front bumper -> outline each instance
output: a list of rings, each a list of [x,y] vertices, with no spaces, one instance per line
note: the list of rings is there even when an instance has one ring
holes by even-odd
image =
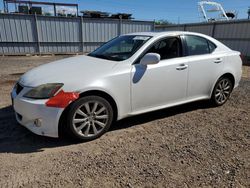
[[[45,104],[47,100],[39,100],[29,99],[22,97],[30,88],[28,88],[24,87],[21,92],[17,94],[14,88],[12,92],[11,97],[13,102],[13,106],[16,116],[16,120],[22,125],[28,129],[32,132],[38,135],[53,137],[57,137],[59,136],[58,131],[58,126],[60,117],[64,109],[60,108],[51,107],[47,107]]]

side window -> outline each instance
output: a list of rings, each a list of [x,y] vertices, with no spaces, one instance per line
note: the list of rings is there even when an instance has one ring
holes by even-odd
[[[170,37],[172,38],[166,38],[155,43],[145,54],[148,53],[156,53],[160,54],[161,58],[161,60],[174,58],[179,57],[182,55],[181,46],[181,42],[179,38],[175,37]]]
[[[197,55],[208,54],[210,53],[209,44],[208,46],[208,41],[204,38],[196,36],[186,35],[185,37],[187,46],[188,54],[191,55]]]

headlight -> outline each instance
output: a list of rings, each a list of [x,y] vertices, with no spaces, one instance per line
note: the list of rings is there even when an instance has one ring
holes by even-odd
[[[25,94],[24,97],[36,99],[47,99],[53,97],[57,92],[63,85],[62,83],[50,83],[48,84],[44,84],[32,89]]]

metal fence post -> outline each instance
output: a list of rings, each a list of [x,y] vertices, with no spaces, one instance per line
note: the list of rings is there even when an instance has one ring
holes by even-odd
[[[80,41],[81,47],[80,51],[84,52],[84,42],[83,38],[84,40],[83,33],[83,18],[81,15],[80,20]]]
[[[38,28],[37,15],[35,12],[34,17],[35,24],[36,32],[35,30],[36,35],[36,39],[38,50],[39,55],[41,55],[40,44],[40,38]]]
[[[119,37],[122,33],[122,15],[120,15],[119,18],[118,31],[118,35]]]
[[[212,36],[214,39],[215,33],[216,23],[213,23],[212,32]]]
[[[186,31],[186,27],[187,27],[185,23],[183,26],[183,30]]]

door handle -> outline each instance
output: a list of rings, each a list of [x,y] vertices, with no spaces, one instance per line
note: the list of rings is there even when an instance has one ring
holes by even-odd
[[[176,66],[176,70],[184,70],[188,68],[188,65],[184,64],[180,64],[177,68]]]
[[[218,58],[214,60],[214,63],[221,63],[222,62],[222,58]]]

